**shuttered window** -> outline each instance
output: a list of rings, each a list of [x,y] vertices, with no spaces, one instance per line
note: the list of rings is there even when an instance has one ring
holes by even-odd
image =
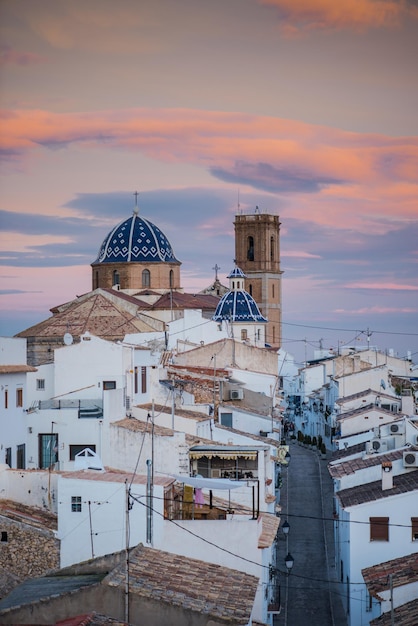
[[[370,541],[389,541],[389,517],[369,517],[370,525]]]
[[[412,534],[412,541],[418,541],[418,517],[413,517],[411,518]]]

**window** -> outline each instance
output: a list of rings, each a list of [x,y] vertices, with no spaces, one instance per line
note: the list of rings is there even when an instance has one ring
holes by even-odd
[[[270,241],[270,260],[273,261],[274,261],[274,238],[275,237],[271,236]]]
[[[247,242],[248,247],[247,248],[247,260],[252,261],[254,261],[254,238],[251,236],[249,236]]]
[[[37,379],[36,382],[36,389],[39,390],[45,390],[45,379]]]
[[[366,612],[371,612],[373,607],[373,599],[371,595],[369,594],[367,594],[366,605]]]
[[[119,273],[117,270],[114,270],[113,273],[113,283],[112,281],[113,286],[118,285],[120,284],[120,280]]]
[[[370,527],[370,541],[389,541],[389,517],[369,517]]]
[[[275,326],[273,326],[272,329],[272,341],[274,345],[275,342]]]
[[[25,469],[26,465],[25,460],[25,444],[21,444],[17,446],[17,452],[16,463],[17,469]]]
[[[5,462],[11,469],[12,465],[12,449],[11,447],[7,447],[5,451]]]
[[[247,329],[242,329],[241,332],[241,340],[243,341],[247,339]]]
[[[253,295],[253,287],[251,283],[249,286],[249,293],[252,297]]]
[[[138,367],[135,367],[134,370],[134,393],[137,394],[138,392]]]
[[[23,390],[22,388],[18,388],[16,391],[16,407],[23,407]]]
[[[142,273],[142,287],[150,287],[151,282],[150,279],[150,272],[148,269],[144,269]]]
[[[7,409],[8,407],[8,391],[9,390],[5,389],[4,396],[4,408]]]
[[[2,542],[7,542],[8,540],[8,536],[7,531],[1,531],[1,535],[0,540]]]
[[[94,289],[97,289],[99,286],[99,275],[98,271],[95,271],[94,276]]]
[[[173,288],[174,284],[174,274],[173,270],[170,270],[169,275],[169,284],[170,288]]]
[[[81,512],[82,510],[82,503],[81,496],[72,496],[71,499],[71,511],[74,512]]]
[[[413,517],[411,518],[412,536],[412,541],[418,541],[418,517]]]
[[[76,455],[86,448],[90,449],[94,452],[96,452],[96,448],[95,444],[73,444],[69,446],[69,459],[70,461],[74,461]]]
[[[141,391],[142,393],[146,393],[147,391],[147,373],[146,368],[147,367],[143,366],[141,368]]]
[[[48,434],[39,434],[39,469],[46,469],[55,464],[58,460],[58,433],[50,433]]]
[[[103,381],[103,391],[116,389],[116,381]]]
[[[221,413],[220,417],[221,419],[221,425],[230,428],[232,428],[232,413]]]

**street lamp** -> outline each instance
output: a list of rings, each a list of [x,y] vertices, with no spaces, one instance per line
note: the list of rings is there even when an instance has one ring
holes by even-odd
[[[282,530],[284,534],[285,535],[287,536],[289,532],[290,528],[290,526],[287,520],[286,520],[282,526]]]
[[[287,451],[284,458],[287,463],[289,463],[291,459],[291,456],[288,450]]]
[[[290,574],[292,568],[294,563],[294,560],[290,553],[289,552],[285,558],[285,564],[288,571],[288,574]]]

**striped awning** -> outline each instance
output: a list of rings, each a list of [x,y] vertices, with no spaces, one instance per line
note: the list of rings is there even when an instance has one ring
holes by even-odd
[[[219,451],[197,450],[195,451],[189,451],[190,459],[197,459],[206,458],[210,459],[217,458],[229,460],[243,459],[248,460],[257,460],[257,451]]]

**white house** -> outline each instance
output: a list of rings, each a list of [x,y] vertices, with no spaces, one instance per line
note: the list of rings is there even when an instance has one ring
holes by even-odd
[[[341,594],[346,611],[349,626],[365,624],[380,613],[380,607],[370,595],[362,578],[362,570],[392,559],[399,558],[418,551],[418,545],[415,534],[418,511],[418,451],[407,450],[396,462],[384,460],[378,465],[374,463],[369,474],[372,482],[367,481],[365,470],[358,479],[361,483],[344,488],[344,480],[341,489],[336,492],[335,525],[336,549],[336,568],[340,572]],[[394,465],[398,472],[400,464],[407,465],[408,454],[415,457],[417,466],[403,467],[402,473],[394,473]],[[355,473],[356,459],[351,460],[351,471]],[[380,479],[374,480],[376,471],[380,472]],[[394,450],[393,455],[400,452]]]
[[[25,409],[27,405],[27,377],[29,373],[37,373],[36,367],[27,366],[26,355],[26,339],[1,337],[0,342],[0,388],[1,392],[0,399],[0,463],[5,463],[11,468],[25,468],[27,453],[26,445],[27,439],[27,429]]]

